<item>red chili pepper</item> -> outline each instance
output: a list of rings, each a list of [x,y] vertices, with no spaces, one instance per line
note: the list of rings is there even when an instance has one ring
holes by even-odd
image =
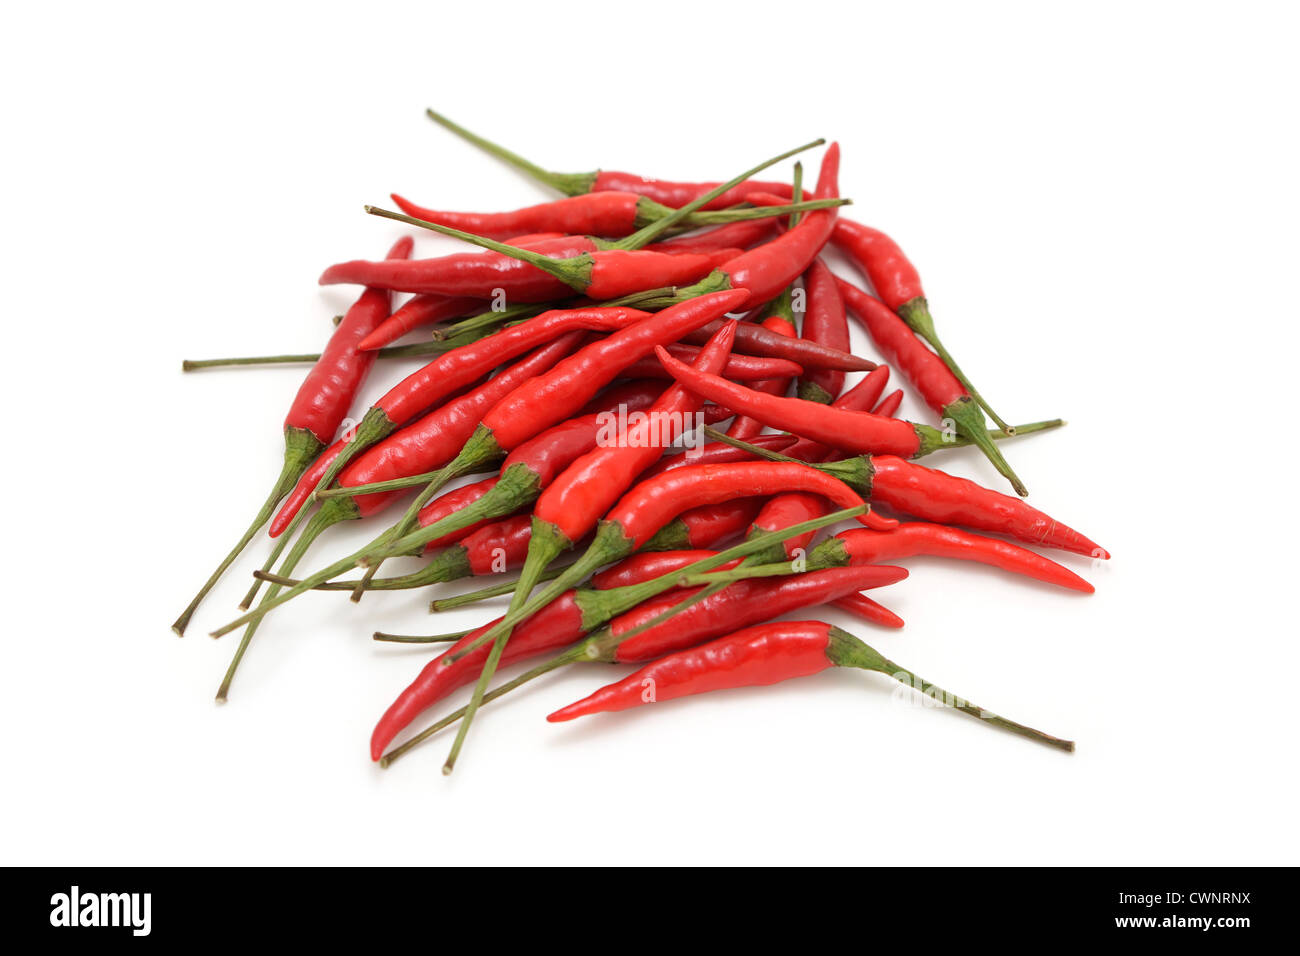
[[[839,542],[853,564],[873,564],[922,555],[978,562],[1059,586],[1091,594],[1094,587],[1078,575],[1054,561],[1011,543],[978,535],[943,525],[919,522],[906,522],[889,532],[854,530],[844,531],[829,541]]]
[[[365,350],[378,349],[395,341],[412,329],[425,325],[438,323],[463,316],[482,305],[479,299],[468,297],[451,298],[428,294],[421,294],[413,297],[361,341],[358,347]],[[549,241],[568,238],[563,233],[549,232],[519,235],[506,239],[507,244],[530,248]]]
[[[1021,501],[983,487],[974,482],[892,456],[872,456],[871,497],[899,511],[939,524],[959,524],[985,531],[1006,534],[1032,544],[1108,559],[1109,553],[1087,537]]]
[[[895,456],[881,455],[855,457],[827,464],[815,464],[808,466],[839,479],[871,499],[924,520],[942,524],[963,524],[980,530],[1009,535],[1032,544],[1069,550],[1099,558],[1109,558],[1109,554],[1089,539],[1019,499],[990,490],[968,480],[903,460]],[[784,462],[789,460],[787,455],[741,442],[741,447],[766,460]],[[1061,424],[1057,421],[1020,426],[1020,433],[1026,433]],[[717,431],[706,429],[706,433],[718,437]]]
[[[756,625],[690,650],[680,651],[649,664],[633,674],[547,716],[552,723],[601,712],[611,712],[715,690],[772,684],[796,677],[812,675],[833,666],[855,667],[880,673],[913,687],[917,691],[998,727],[1063,750],[1072,752],[1075,744],[997,716],[927,682],[884,657],[851,634],[822,622],[806,621]]]
[[[804,274],[804,286],[807,304],[801,333],[804,338],[845,351],[850,351],[850,339],[844,303],[836,284],[835,276],[820,258],[815,260]],[[831,404],[843,392],[845,373],[835,370],[813,370],[800,377],[797,394],[800,398],[825,404]]]
[[[569,196],[604,191],[630,192],[650,198],[669,207],[677,208],[686,205],[717,187],[718,183],[685,183],[646,178],[630,173],[614,171],[569,174],[547,171],[512,152],[471,132],[432,110],[427,110],[429,117],[458,136],[534,178]],[[789,183],[747,180],[708,201],[702,208],[724,208],[745,201],[749,192],[758,190],[784,196],[792,195]]]
[[[884,417],[895,417],[902,403],[904,396],[902,389],[897,389],[880,401],[880,403],[872,410],[874,414]]]
[[[466,473],[523,443],[550,425],[564,420],[616,376],[621,366],[642,357],[659,344],[675,341],[687,329],[697,327],[738,305],[746,297],[742,291],[730,291],[688,300],[582,349],[546,373],[531,378],[495,405],[483,418],[470,439],[412,506],[418,508],[436,492],[440,482]],[[302,580],[298,585],[266,599],[256,608],[213,632],[216,637],[259,618],[292,598],[366,560],[372,568],[387,557],[404,554],[445,531],[426,528],[402,537],[388,531],[359,551]],[[359,427],[353,445],[359,442],[370,413]],[[302,555],[301,541],[296,543],[290,557]],[[307,538],[313,527],[309,525],[302,537]]]
[[[759,435],[763,430],[764,424],[756,419],[745,415],[737,415],[726,433],[730,436],[745,440]],[[767,395],[784,396],[789,388],[791,377],[781,377],[753,383],[751,387],[756,392]],[[777,314],[765,319],[762,324],[763,328],[789,338],[796,339],[797,334],[791,319]]]
[[[833,237],[836,246],[866,273],[877,293],[888,307],[899,315],[911,330],[931,345],[974,401],[988,413],[998,427],[1013,433],[973,386],[937,336],[918,272],[895,242],[881,231],[846,219],[840,219],[836,224]],[[972,427],[984,428],[982,418],[978,425]]]
[[[656,350],[661,362],[677,380],[702,396],[743,414],[753,417],[765,425],[784,430],[829,446],[849,451],[865,452],[869,451],[913,457],[927,454],[947,444],[943,433],[929,426],[875,416],[869,412],[849,410],[793,398],[766,395],[716,376],[694,371],[663,350]]]
[[[648,551],[708,548],[738,535],[746,530],[760,509],[764,499],[760,497],[747,497],[735,500],[703,505],[684,511],[662,528],[643,546],[642,550]]]
[[[798,609],[827,603],[864,588],[882,587],[907,576],[904,569],[881,567],[829,570],[777,579],[740,580],[680,612],[668,625],[657,625],[622,641],[621,636],[662,614],[682,599],[681,593],[671,592],[643,600],[644,584],[659,577],[655,563],[642,563],[634,574],[624,573],[616,591],[569,590],[517,627],[503,661],[507,664],[563,648],[606,623],[610,625],[600,641],[589,640],[549,665],[548,670],[576,660],[633,662],[692,645],[729,632],[741,624],[764,620]],[[371,737],[371,758],[378,761],[389,743],[422,712],[477,676],[489,652],[485,646],[449,664],[443,663],[498,623],[499,619],[467,635],[424,668],[381,717]],[[688,561],[669,568],[672,572],[693,562]]]
[[[797,363],[784,359],[744,355],[733,353],[728,357],[726,365],[719,374],[729,379],[754,382],[776,376],[788,378],[801,374],[802,368]],[[654,356],[647,356],[626,367],[622,374],[629,377],[672,379]],[[688,364],[693,364],[700,351],[698,347],[673,344],[665,347],[671,355]]]
[[[972,440],[1001,473],[1010,480],[1017,493],[1023,496],[1027,494],[1023,484],[1007,463],[987,433],[983,415],[966,389],[940,358],[912,333],[902,320],[881,301],[843,280],[838,280],[841,293],[851,309],[862,321],[873,340],[889,360],[900,369],[917,388],[923,400],[942,418],[954,422],[960,434]]]
[[[846,371],[870,371],[877,367],[875,362],[804,339],[786,335],[758,323],[742,322],[736,333],[736,349],[748,355],[781,358],[796,362],[806,369],[838,369]],[[700,344],[716,333],[722,322],[715,322],[683,337],[684,342]]]
[[[871,409],[882,393],[888,381],[890,374],[889,366],[881,365],[868,374],[854,387],[834,400],[831,404],[834,409],[866,411]],[[833,449],[823,444],[807,439],[801,439],[784,450],[784,454],[795,459],[812,462],[825,461],[833,455]]]
[[[735,248],[745,250],[757,245],[770,237],[774,230],[777,221],[773,218],[764,218],[733,223],[655,243],[651,248],[655,251],[670,254],[695,253],[709,253],[728,248]]]
[[[756,457],[751,453],[720,442],[709,442],[683,452],[664,456],[661,460],[642,473],[639,480],[644,480],[672,469],[694,464],[716,464],[752,460]],[[773,434],[757,436],[750,442],[760,447],[776,451],[782,451],[795,444],[796,440],[792,435]]]
[[[672,214],[674,209],[634,192],[602,191],[535,205],[507,212],[479,213],[436,210],[415,204],[396,194],[391,194],[394,203],[410,216],[423,221],[460,230],[491,239],[501,239],[524,232],[550,231],[565,234],[611,237],[624,237]],[[739,221],[757,221],[790,212],[820,208],[814,205],[787,201],[772,206],[786,206],[785,210],[752,208],[714,211],[696,211],[679,220],[679,224],[692,227],[723,224]]]
[[[892,611],[867,596],[860,594],[853,594],[839,599],[833,603],[836,608],[843,610],[871,623],[886,627],[898,629],[904,627],[905,621]]]
[[[300,386],[284,422],[285,454],[281,472],[269,496],[240,540],[218,566],[171,628],[178,636],[183,634],[195,610],[228,568],[271,516],[280,500],[288,493],[324,447],[332,440],[374,362],[374,356],[361,352],[357,344],[388,316],[391,306],[389,293],[367,287],[334,330],[323,352]],[[402,238],[388,252],[389,259],[403,259],[409,255],[414,243],[408,238]]]

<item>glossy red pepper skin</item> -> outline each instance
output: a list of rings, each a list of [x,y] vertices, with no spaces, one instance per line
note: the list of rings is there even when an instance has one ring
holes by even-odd
[[[837,208],[814,210],[803,216],[798,224],[766,244],[742,254],[721,267],[728,276],[732,288],[743,288],[749,291],[754,301],[761,302],[774,298],[805,271],[825,246],[833,231],[837,217]],[[838,198],[839,146],[833,142],[825,153],[814,198]]]
[[[745,531],[759,512],[764,499],[759,497],[747,497],[713,504],[703,505],[686,510],[658,531],[645,546],[643,550],[679,550],[684,548],[699,549],[712,547],[721,542],[737,536]]]
[[[791,360],[735,354],[728,356],[726,366],[718,373],[731,380],[755,382],[772,377],[789,378],[801,374],[803,368]],[[672,379],[654,356],[647,356],[624,368],[622,374],[629,377]],[[670,343],[666,348],[674,357],[687,364],[693,364],[700,351],[697,347]]]
[[[1109,553],[1085,536],[1016,498],[993,491],[968,480],[890,456],[872,456],[872,499],[885,503],[894,509],[938,524],[958,524],[984,531],[1008,535],[1031,544],[1064,550],[1099,558],[1110,558]]]
[[[749,452],[721,442],[710,442],[684,452],[667,455],[640,475],[642,481],[667,471],[693,464],[714,464],[755,460],[754,456]],[[777,434],[756,436],[752,439],[748,439],[749,443],[769,450],[781,452],[796,443],[794,436]]]
[[[865,589],[886,586],[908,577],[905,569],[885,566],[819,570],[778,578],[741,580],[675,614],[669,619],[617,644],[613,657],[619,663],[643,662],[682,650],[733,632],[740,628],[802,609],[832,602]],[[669,592],[644,603],[609,624],[614,639],[670,610],[686,596],[683,592]]]
[[[482,339],[451,350],[405,378],[376,402],[375,406],[392,425],[397,426],[409,421],[438,402],[497,366],[566,332],[579,329],[603,332],[615,331],[649,317],[650,313],[625,307],[551,310],[517,325],[508,327]]]
[[[665,440],[675,440],[704,403],[680,385],[673,384],[651,408],[645,420],[631,427],[622,441],[593,449],[571,464],[559,479],[540,495],[534,509],[534,520],[554,524],[569,542],[575,542],[592,530],[601,516],[631,486],[638,475],[662,456]],[[736,325],[734,321],[722,328],[711,343],[699,353],[695,367],[707,370],[721,370],[730,352]],[[662,420],[667,422],[672,434],[663,434]]]
[[[894,241],[880,230],[840,217],[835,223],[832,237],[835,244],[866,272],[874,289],[890,310],[896,311],[914,300],[925,296],[919,273]]]
[[[507,451],[536,434],[548,424],[563,420],[588,401],[624,367],[648,354],[657,346],[675,341],[688,331],[709,322],[743,302],[746,297],[742,292],[728,291],[698,297],[671,307],[583,348],[544,375],[535,378],[508,396],[484,418],[483,424],[498,447]]]
[[[902,389],[896,389],[880,401],[880,403],[872,410],[873,414],[884,417],[896,417],[897,413],[901,406],[904,396]]]
[[[350,487],[417,475],[442,467],[454,458],[485,416],[504,398],[524,383],[552,368],[578,345],[585,333],[576,331],[564,334],[491,378],[482,386],[407,425],[359,455],[338,476],[338,485]],[[369,517],[406,495],[405,490],[352,496],[351,501],[359,517]]]
[[[319,359],[304,379],[285,419],[284,428],[301,428],[310,431],[323,446],[330,443],[347,413],[353,399],[374,363],[375,357],[359,349],[359,343],[389,315],[391,298],[388,292],[377,288],[367,288],[336,327]],[[405,262],[414,244],[408,236],[394,244],[385,263]]]
[[[731,464],[689,466],[667,472],[638,485],[625,495],[607,514],[604,523],[618,527],[632,551],[637,550],[670,520],[690,508],[723,502],[741,496],[767,496],[790,491],[803,491],[827,497],[840,509],[862,505],[862,499],[843,482],[802,464],[778,462],[742,462]],[[869,512],[858,517],[859,523],[886,529],[895,526],[893,522]]]
[[[596,174],[591,190],[633,193],[675,209],[686,205],[720,185],[722,181],[707,183],[676,182],[643,177],[627,172],[602,170]],[[792,189],[789,183],[749,180],[724,192],[700,208],[707,209],[722,209],[745,202],[749,193],[761,191],[785,197],[787,202],[792,195]]]
[[[968,394],[965,389],[940,358],[921,341],[898,315],[878,299],[844,280],[836,280],[844,301],[862,323],[873,341],[888,361],[899,369],[916,388],[927,405],[940,416],[946,415],[947,406]]]
[[[661,702],[685,696],[738,687],[770,685],[796,677],[813,675],[834,665],[828,654],[831,626],[820,622],[785,622],[778,625],[757,625],[689,650],[680,651],[646,665],[633,674],[547,716],[553,723],[596,713],[622,711],[650,702]]]
[[[738,415],[726,431],[729,436],[747,441],[759,435],[765,427],[763,423],[754,418],[744,415]],[[791,380],[790,376],[755,382],[750,386],[755,392],[768,395],[783,396],[787,393]],[[798,338],[794,325],[783,317],[774,315],[767,318],[761,324],[763,328],[791,339]]]
[[[632,585],[678,571],[695,562],[714,555],[715,551],[703,549],[690,549],[658,552],[639,552],[592,576],[590,580],[591,587],[598,590],[606,590]],[[739,565],[742,559],[736,559],[721,566],[717,570],[728,570]]]
[[[630,234],[638,229],[639,195],[627,192],[604,191],[575,196],[505,212],[485,213],[441,211],[421,206],[393,193],[391,198],[403,212],[415,218],[493,239],[502,239],[522,233],[555,232],[573,235],[622,237]]]
[[[831,603],[837,608],[845,611],[861,619],[877,625],[897,629],[905,626],[904,620],[892,611],[863,594],[853,594],[842,597]]]
[[[608,300],[644,290],[689,284],[704,277],[722,263],[731,260],[737,250],[721,250],[709,253],[694,253],[668,254],[650,250],[606,250],[593,254],[590,275],[582,292],[595,300]]]
[[[443,494],[426,505],[418,514],[418,522],[422,527],[430,525],[483,498],[500,481],[499,474],[471,483]],[[464,540],[468,536],[491,522],[492,518],[483,520],[452,532],[425,545],[425,554],[430,553]]]
[[[851,389],[834,400],[831,404],[834,408],[845,410],[870,411],[880,396],[889,380],[890,367],[882,364],[872,371]],[[837,455],[834,450],[823,444],[807,439],[801,439],[794,444],[786,448],[783,453],[787,455],[804,461],[817,462],[829,460]]]
[[[747,250],[774,235],[776,224],[774,217],[740,221],[696,232],[655,243],[648,247],[654,251],[670,254],[693,253],[709,253],[729,248]]]
[[[470,297],[449,297],[431,294],[418,294],[404,304],[360,342],[358,347],[365,350],[377,349],[392,343],[411,330],[424,325],[430,325],[461,317],[482,308],[482,300]],[[533,249],[537,244],[566,237],[560,233],[542,233],[517,236],[506,240],[508,244]]]
[[[696,372],[662,350],[655,354],[677,380],[703,396],[735,411],[755,418],[769,426],[788,431],[828,446],[848,451],[871,452],[912,457],[923,451],[921,435],[914,424],[895,419],[875,416],[868,412],[841,409],[799,399],[764,395],[716,376]]]
[[[871,371],[877,363],[794,336],[787,336],[762,325],[745,321],[741,324],[736,333],[736,350],[748,355],[784,358],[798,363],[806,369],[833,368],[848,371]],[[683,341],[693,344],[702,344],[716,332],[721,323],[715,321],[683,337]]]
[[[378,761],[388,744],[423,711],[458,688],[477,679],[490,652],[490,645],[484,645],[451,664],[444,663],[447,656],[465,647],[496,624],[500,618],[486,624],[462,638],[437,657],[427,663],[416,678],[385,711],[371,735],[371,758]],[[572,591],[560,596],[516,627],[502,657],[502,665],[562,649],[583,633],[583,616]]]
[[[834,276],[824,262],[818,257],[804,274],[804,286],[807,304],[801,333],[804,338],[847,352],[851,350],[845,305]],[[804,399],[829,404],[839,397],[845,384],[845,374],[838,370],[812,370],[800,377],[797,395]]]
[[[1084,593],[1093,593],[1094,587],[1072,571],[1052,560],[1009,542],[985,537],[943,525],[921,522],[904,522],[891,532],[876,532],[863,529],[852,529],[835,536],[843,544],[852,564],[875,564],[915,556],[935,556],[976,562]]]
[[[480,576],[498,573],[520,567],[525,559],[531,534],[531,519],[526,513],[487,523],[462,539],[460,545],[466,549],[471,575]]]
[[[759,534],[783,529],[802,522],[818,518],[827,514],[826,500],[818,495],[798,492],[776,495],[766,503],[753,523],[752,533]],[[786,557],[792,559],[805,552],[817,532],[813,531],[783,541],[782,546]]]

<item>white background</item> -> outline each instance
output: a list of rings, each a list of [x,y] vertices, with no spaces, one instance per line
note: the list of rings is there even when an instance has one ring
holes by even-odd
[[[1297,224],[1295,8],[1279,4],[511,4],[459,5],[31,6],[5,13],[4,99],[5,453],[6,597],[0,855],[10,864],[579,862],[1196,864],[1295,862],[1294,456]],[[988,707],[1080,742],[1069,757],[945,712],[902,706],[879,676],[850,671],[557,727],[542,717],[616,673],[574,669],[482,714],[454,777],[439,775],[446,738],[382,772],[366,760],[370,726],[428,652],[372,645],[371,630],[455,630],[483,617],[429,618],[422,595],[305,598],[266,622],[224,708],[211,700],[236,638],[212,641],[266,550],[260,539],[178,641],[167,626],[249,518],[279,466],[281,419],[303,371],[290,368],[181,375],[180,358],[316,349],[356,290],[314,283],[329,262],[379,255],[400,232],[360,211],[392,190],[443,208],[511,208],[551,195],[427,122],[428,104],[558,170],[625,169],[671,178],[721,178],[816,135],[839,139],[852,215],[891,231],[921,268],[941,331],[985,392],[1011,420],[1066,416],[1069,428],[1007,446],[1037,505],[1113,550],[1110,566],[1064,557],[1099,589],[1087,598],[948,561],[910,560],[912,578],[879,596],[908,620],[905,631],[857,630],[900,663]],[[999,479],[976,455],[955,453],[943,465],[996,486]],[[321,540],[313,567],[371,532],[350,527]],[[363,397],[368,404],[398,372],[386,366]]]

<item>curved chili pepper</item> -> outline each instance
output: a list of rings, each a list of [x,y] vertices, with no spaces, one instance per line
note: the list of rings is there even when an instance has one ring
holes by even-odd
[[[804,400],[767,395],[709,374],[694,371],[661,349],[656,351],[662,364],[677,380],[702,396],[772,427],[786,430],[819,443],[848,451],[885,453],[917,458],[946,445],[944,433],[928,426],[873,415],[869,412],[838,408]]]
[[[512,152],[473,133],[430,109],[426,111],[429,117],[459,137],[566,195],[573,196],[602,191],[630,192],[650,198],[666,206],[677,208],[686,205],[716,188],[717,183],[684,183],[645,178],[631,173],[612,171],[570,174],[547,171]],[[792,187],[787,183],[747,180],[709,200],[702,208],[722,208],[744,202],[749,192],[759,190],[777,195],[790,196]]]
[[[804,338],[845,351],[850,351],[850,340],[844,301],[837,287],[835,277],[819,257],[812,263],[804,274],[804,286],[807,303],[801,334]],[[845,381],[845,373],[835,370],[812,370],[800,377],[797,394],[800,398],[825,404],[831,404],[842,392]]]
[[[905,626],[904,620],[886,607],[863,594],[851,594],[832,602],[836,608],[843,610],[871,623],[899,630]]]
[[[758,436],[763,430],[764,424],[756,419],[745,415],[737,415],[727,431],[728,435],[741,439],[747,439]],[[785,337],[796,339],[797,335],[793,322],[793,313],[788,317],[781,315],[772,315],[763,320],[762,327]],[[755,382],[750,386],[755,392],[775,396],[784,396],[790,387],[791,377],[782,377]]]
[[[1018,499],[985,488],[969,480],[909,462],[895,456],[872,456],[871,497],[895,509],[932,522],[963,525],[985,531],[1006,534],[1032,544],[1108,559],[1109,553],[1087,537]]]
[[[810,464],[812,468],[837,477],[868,497],[924,520],[941,524],[963,524],[980,530],[1009,535],[1032,544],[1072,551],[1098,558],[1110,558],[1109,553],[1084,536],[1017,498],[985,488],[971,481],[907,461],[895,456],[881,455],[853,457],[828,464]],[[741,447],[768,461],[783,462],[791,460],[786,455],[740,441]],[[1021,434],[1062,424],[1057,421],[1019,426]],[[732,441],[707,427],[706,434]]]
[[[899,315],[911,330],[931,345],[974,402],[984,409],[998,427],[1009,433],[1014,433],[986,402],[957,364],[936,334],[918,272],[891,238],[879,230],[845,219],[839,219],[832,237],[835,245],[866,273],[877,293],[888,307]],[[976,427],[983,429],[982,419]]]
[[[970,439],[1011,483],[1020,496],[1027,496],[1027,490],[987,434],[983,414],[968,391],[938,356],[916,337],[903,321],[881,301],[843,280],[837,280],[844,300],[864,324],[873,340],[889,360],[903,371],[917,388],[923,400],[943,419],[951,420],[962,435]]]
[[[896,389],[887,396],[872,410],[873,414],[884,417],[895,417],[902,403],[904,396],[902,389]]]
[[[1074,751],[1074,743],[997,716],[927,682],[888,659],[852,635],[820,621],[768,623],[750,627],[704,645],[666,656],[570,705],[554,712],[546,718],[554,723],[596,713],[620,711],[655,702],[722,689],[773,684],[796,677],[809,676],[833,666],[855,667],[880,673],[913,687],[919,692],[1000,728],[1068,752]]]
[[[776,376],[788,378],[802,374],[802,367],[795,362],[785,359],[744,355],[733,352],[728,358],[725,367],[718,373],[731,380],[756,382]],[[654,356],[646,356],[623,369],[622,374],[628,377],[670,379],[671,377]],[[693,346],[672,344],[665,348],[676,358],[688,364],[693,364],[701,349]]]
[[[921,522],[906,522],[889,532],[848,530],[829,540],[842,546],[852,564],[872,564],[921,555],[975,561],[1062,587],[1093,594],[1094,587],[1072,571],[1054,561],[1011,543],[978,535],[943,525]]]
[[[890,375],[890,367],[882,364],[872,371],[851,389],[838,397],[830,404],[836,409],[864,411],[871,410],[885,388]],[[833,449],[823,444],[807,439],[800,439],[794,444],[783,450],[785,455],[795,459],[812,462],[824,461],[833,454]]]
[[[796,362],[806,369],[837,369],[847,371],[871,371],[877,367],[875,362],[804,339],[788,336],[758,323],[742,322],[736,333],[736,349],[748,355],[781,358]],[[700,344],[716,333],[722,322],[714,322],[684,336],[682,341],[692,344]],[[678,293],[687,296],[688,289]]]
[[[374,356],[360,351],[358,343],[388,316],[391,306],[390,295],[385,291],[367,288],[335,328],[323,352],[300,386],[284,422],[285,452],[282,470],[264,504],[242,537],[218,566],[171,627],[178,636],[182,635],[198,606],[263,525],[270,519],[278,504],[334,436],[374,362]],[[388,259],[406,259],[414,244],[408,237],[397,241],[388,253]]]

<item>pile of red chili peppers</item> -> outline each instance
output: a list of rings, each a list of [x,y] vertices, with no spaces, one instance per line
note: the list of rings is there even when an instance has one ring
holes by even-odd
[[[1043,549],[1109,558],[1092,540],[1022,500],[1028,492],[998,442],[1062,425],[1057,419],[1011,427],[997,415],[940,339],[916,269],[889,235],[846,217],[837,143],[824,149],[816,182],[806,191],[798,162],[791,182],[759,180],[758,172],[824,142],[798,147],[724,182],[673,182],[621,172],[559,173],[547,170],[429,111],[432,121],[566,196],[508,212],[453,212],[392,196],[401,212],[367,205],[366,212],[414,227],[381,258],[330,264],[319,282],[356,285],[360,292],[319,353],[186,362],[184,368],[304,362],[312,365],[284,419],[285,464],[253,521],[172,626],[179,635],[222,575],[265,526],[276,543],[234,618],[212,634],[242,633],[217,697],[223,700],[265,616],[308,590],[343,591],[359,602],[368,592],[429,589],[431,612],[509,594],[506,611],[473,631],[424,637],[374,633],[375,640],[446,645],[397,696],[373,729],[370,756],[384,765],[445,727],[458,728],[444,771],[450,773],[480,707],[570,662],[636,664],[640,668],[549,715],[554,722],[736,687],[769,684],[839,666],[878,672],[986,723],[1067,751],[1075,745],[977,707],[904,669],[846,630],[808,617],[830,606],[871,628],[900,629],[904,621],[868,593],[908,577],[894,562],[921,555],[978,563],[1071,591],[1092,593],[1090,584]],[[390,510],[368,544],[301,578],[294,573],[317,538],[339,521],[369,519]],[[915,459],[969,444],[980,449],[1015,495],[937,470]],[[423,362],[365,410],[354,410],[356,395],[380,359],[414,356]],[[892,367],[934,416],[928,423],[897,418],[904,390],[885,393]],[[464,241],[469,251],[417,258],[414,239],[431,231]],[[465,685],[474,685],[466,705],[413,732],[421,716]],[[852,353],[849,319],[857,321],[881,361]],[[439,593],[446,581],[480,577],[486,586],[466,596]],[[525,660],[535,666],[493,687],[496,670]],[[380,572],[396,559],[423,563],[396,574]],[[339,433],[350,412],[360,423]]]

